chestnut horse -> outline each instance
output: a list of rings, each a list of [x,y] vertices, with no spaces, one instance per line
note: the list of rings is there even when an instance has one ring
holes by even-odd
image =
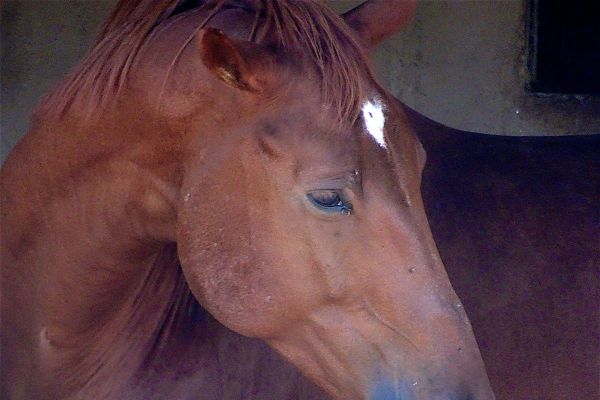
[[[387,0],[368,3],[341,17],[313,1],[257,1],[121,0],[90,53],[65,82],[46,98],[34,117],[31,130],[15,148],[2,170],[2,395],[10,399],[318,398],[324,396],[264,349],[268,345],[331,396],[342,399],[493,399],[493,394],[466,314],[451,286],[430,233],[419,190],[425,155],[401,108],[372,76],[366,52],[404,23],[407,12],[391,13]],[[239,338],[225,328],[255,340]]]

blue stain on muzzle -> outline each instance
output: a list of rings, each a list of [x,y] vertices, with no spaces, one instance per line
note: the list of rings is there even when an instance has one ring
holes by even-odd
[[[412,400],[415,398],[412,394],[408,384],[405,382],[401,384],[397,387],[389,380],[384,380],[375,386],[371,392],[368,400]]]

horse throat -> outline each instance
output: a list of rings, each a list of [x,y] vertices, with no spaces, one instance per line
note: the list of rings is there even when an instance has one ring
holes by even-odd
[[[62,396],[74,394],[86,398],[118,398],[136,376],[155,358],[163,353],[169,342],[189,343],[194,329],[193,325],[197,303],[191,294],[181,273],[174,243],[166,246],[145,264],[139,266],[142,272],[131,286],[124,301],[117,302],[114,312],[104,317],[102,323],[88,327],[86,334],[70,336],[70,343],[58,343],[51,330],[41,332],[40,341],[42,360],[47,362],[46,378],[53,382],[63,382],[63,388],[70,393],[58,393]],[[62,332],[63,339],[69,336],[70,332]],[[83,303],[77,306],[83,308]],[[122,295],[115,293],[118,298]]]

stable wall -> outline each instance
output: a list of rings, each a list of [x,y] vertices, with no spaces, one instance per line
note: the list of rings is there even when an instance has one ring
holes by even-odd
[[[559,135],[600,133],[600,99],[585,97],[536,97],[525,90],[528,77],[526,66],[526,22],[527,0],[465,1],[425,1],[419,4],[415,18],[406,29],[386,42],[375,54],[375,66],[383,83],[396,97],[434,120],[458,129],[501,135]],[[114,1],[48,1],[14,0],[1,3],[0,37],[1,41],[1,112],[2,160],[27,128],[30,113],[39,100],[77,61],[85,52]],[[346,10],[361,2],[352,0],[328,0],[327,3],[339,11]]]

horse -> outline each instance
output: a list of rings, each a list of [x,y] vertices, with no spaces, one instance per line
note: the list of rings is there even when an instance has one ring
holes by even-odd
[[[453,289],[432,238],[419,188],[426,156],[403,109],[376,80],[369,66],[369,51],[401,26],[408,16],[404,2],[396,2],[398,12],[391,12],[387,1],[370,1],[340,16],[314,1],[270,0],[120,0],[90,52],[65,81],[47,96],[34,114],[30,131],[12,151],[2,168],[2,396],[11,399],[79,399],[304,398],[443,400],[494,399],[493,393],[465,309]],[[287,361],[316,386],[290,370]]]

